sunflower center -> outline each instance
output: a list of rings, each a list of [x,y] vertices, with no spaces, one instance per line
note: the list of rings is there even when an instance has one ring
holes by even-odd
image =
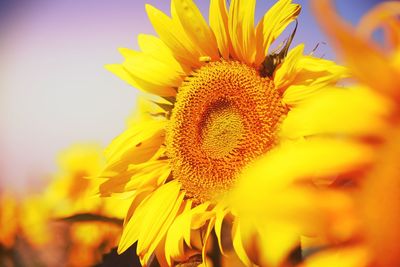
[[[233,61],[222,61],[207,64],[191,75],[180,87],[167,131],[166,144],[174,178],[179,180],[188,197],[199,203],[209,200],[217,194],[229,190],[232,186],[237,176],[245,165],[266,152],[276,144],[275,133],[281,117],[287,113],[287,109],[281,102],[282,95],[274,88],[272,80],[260,76],[256,70],[246,65]]]
[[[245,133],[245,128],[242,122],[242,118],[239,112],[226,101],[219,101],[212,104],[207,109],[203,117],[204,122],[200,124],[200,130],[202,142],[202,149],[212,158],[216,159],[225,157],[239,145],[240,140]]]

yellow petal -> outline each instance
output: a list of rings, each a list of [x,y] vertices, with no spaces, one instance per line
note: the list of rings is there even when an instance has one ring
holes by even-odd
[[[362,214],[366,242],[370,252],[375,259],[376,266],[382,267],[391,266],[400,266],[399,244],[400,234],[400,202],[400,170],[398,162],[398,158],[400,153],[400,129],[398,126],[394,129],[392,128],[390,133],[386,135],[388,140],[378,152],[379,157],[373,167],[362,181],[361,193],[357,201]]]
[[[296,139],[305,136],[311,136],[321,134],[346,134],[362,136],[378,136],[385,132],[385,128],[389,128],[386,122],[393,109],[391,103],[377,94],[367,89],[356,87],[358,88],[347,89],[331,88],[313,98],[306,101],[301,105],[290,111],[281,126],[281,137]]]
[[[114,64],[106,65],[107,69],[132,86],[147,92],[162,96],[174,96],[177,90],[172,87],[178,87],[182,81],[182,79],[186,74],[184,70],[171,54],[168,56],[167,52],[168,48],[156,41],[156,37],[151,38],[142,36],[139,40],[139,42],[147,53],[139,52],[125,48],[119,48],[120,53],[124,56],[125,61],[122,65]],[[169,75],[162,77],[153,74],[158,72],[161,75]]]
[[[166,219],[161,225],[161,227],[157,232],[154,239],[150,241],[150,239],[147,240],[149,240],[144,253],[140,258],[142,264],[148,261],[152,255],[154,251],[159,244],[162,239],[165,239],[165,236],[173,221],[176,217],[177,212],[182,208],[182,202],[185,195],[184,192],[180,192],[177,198],[173,208]]]
[[[105,65],[105,68],[121,79],[126,82],[133,87],[139,89],[140,87],[140,86],[128,71],[120,64],[107,64],[109,65]]]
[[[354,212],[355,212],[353,200],[349,196],[335,192],[322,192],[314,187],[296,184],[279,188],[275,187],[274,190],[267,190],[265,187],[260,190],[253,190],[252,194],[258,194],[257,202],[246,202],[240,212],[239,216],[253,222],[253,226],[250,223],[244,224],[242,219],[241,222],[242,237],[244,242],[254,239],[252,232],[256,231],[259,249],[262,253],[261,258],[262,266],[281,266],[283,262],[294,248],[299,245],[300,235],[325,235],[327,232],[331,240],[333,235],[340,240],[348,240],[359,226],[354,219]],[[259,205],[259,203],[269,203],[269,205]],[[256,183],[258,189],[260,185]],[[242,195],[243,200],[246,196]]]
[[[170,267],[171,265],[171,263],[168,263],[166,258],[165,251],[165,247],[162,243],[166,244],[164,239],[160,245],[156,247],[156,249],[154,253],[158,262],[158,263],[160,266],[161,267]]]
[[[283,144],[275,148],[245,169],[239,178],[237,187],[239,191],[234,191],[236,207],[252,207],[251,203],[264,203],[269,191],[274,192],[279,189],[291,184],[296,181],[318,177],[325,177],[334,175],[341,172],[348,172],[369,164],[373,161],[375,153],[369,146],[338,139],[324,138],[312,138],[299,142],[292,142]]]
[[[131,246],[134,242],[138,241],[137,251],[139,256],[143,256],[147,252],[152,253],[153,251],[149,252],[150,243],[156,239],[158,233],[161,237],[164,233],[160,233],[164,223],[168,222],[168,217],[173,214],[176,209],[180,187],[179,182],[173,181],[162,186],[144,199],[137,208],[124,228],[118,248],[118,253],[121,253]]]
[[[121,54],[125,59],[131,57],[133,57],[139,54],[140,54],[140,52],[127,48],[120,48],[118,49]]]
[[[394,2],[387,2],[381,3],[375,7],[362,17],[357,28],[360,33],[367,38],[371,38],[373,33],[378,27],[382,26],[386,29],[389,36],[392,47],[396,49],[400,48],[400,29],[398,19],[399,14],[400,16],[400,3],[392,1]]]
[[[172,261],[170,260],[175,260],[179,261],[184,254],[184,239],[187,239],[190,245],[190,218],[188,215],[191,211],[192,205],[192,201],[187,199],[184,203],[183,211],[178,215],[172,223],[168,231],[167,232],[165,244],[165,256],[169,266],[172,266]]]
[[[127,211],[126,215],[124,219],[124,227],[125,227],[140,204],[149,196],[152,191],[153,190],[145,189],[141,189],[136,192],[135,196],[133,196],[131,205]]]
[[[105,178],[106,180],[102,183],[99,185],[98,192],[96,190],[94,194],[99,193],[99,195],[103,197],[107,197],[120,193],[124,193],[124,189],[126,184],[129,181],[131,174],[127,173],[121,173],[120,175],[116,176],[117,175],[111,176],[111,174],[108,178],[103,172],[103,174],[101,178]]]
[[[183,197],[178,197],[180,188],[178,181],[174,181],[166,184],[162,186],[154,192],[147,205],[147,213],[143,221],[143,225],[146,225],[146,229],[144,229],[139,233],[137,250],[139,254],[140,253],[148,250],[153,240],[158,236],[162,236],[164,234],[160,230],[164,227],[168,220],[169,214],[175,210],[175,215],[178,210],[176,204],[180,198],[181,201]]]
[[[156,114],[160,114],[165,113],[166,109],[171,110],[173,106],[170,102],[163,98],[150,94],[139,94],[136,98],[136,108],[133,113],[126,118],[126,124],[127,128],[133,128],[137,127],[137,125],[143,123],[141,122],[147,123],[151,121],[159,121],[165,119],[159,116],[153,116]]]
[[[288,55],[283,62],[277,69],[274,76],[274,81],[278,90],[284,93],[283,96],[283,102],[288,105],[296,105],[320,92],[330,85],[335,85],[340,80],[348,76],[348,72],[347,69],[334,63],[333,61],[317,58],[312,56],[302,55],[304,45],[299,45],[290,51]]]
[[[183,250],[184,245],[183,240],[190,249],[192,247],[191,240],[191,231],[196,230],[202,227],[206,224],[209,219],[213,217],[213,214],[207,210],[210,204],[211,203],[206,202],[192,208],[192,201],[187,201],[184,209],[181,214],[178,215],[168,231],[166,239],[166,255],[168,262],[172,259],[177,260],[182,259],[184,255]]]
[[[302,267],[338,267],[336,266],[345,267],[365,267],[369,266],[370,256],[368,252],[364,248],[355,246],[357,247],[346,248],[340,249],[333,249],[325,251],[320,252],[309,258],[305,261],[305,263],[300,266]]]
[[[132,127],[126,130],[120,135],[112,141],[105,151],[105,155],[107,158],[107,167],[113,169],[113,164],[117,164],[121,161],[127,161],[125,165],[142,163],[150,159],[157,151],[159,149],[165,138],[165,133],[166,121],[150,121],[146,123],[143,122]]]
[[[300,239],[300,234],[295,227],[289,225],[282,222],[277,223],[272,223],[264,224],[259,228],[261,249],[261,260],[265,266],[280,266],[282,262],[286,259],[289,254],[295,247],[299,245]]]
[[[250,219],[260,224],[262,231],[269,231],[261,226],[270,224],[274,227],[287,227],[287,233],[291,232],[291,235],[310,234],[320,233],[324,231],[333,233],[341,239],[348,238],[353,231],[356,224],[351,218],[342,219],[342,218],[354,216],[354,209],[352,209],[352,203],[347,196],[328,194],[323,195],[314,187],[306,186],[316,178],[327,177],[356,170],[371,163],[374,157],[373,150],[367,146],[337,140],[311,139],[311,140],[287,145],[273,151],[250,167],[244,172],[231,196],[231,202],[240,217]],[[327,231],[325,225],[334,225]],[[259,203],[271,203],[260,207]],[[304,180],[308,183],[298,183]],[[292,240],[288,235],[287,240]],[[273,242],[272,238],[268,242]]]
[[[379,4],[362,17],[359,24],[357,28],[358,32],[365,38],[368,39],[373,38],[373,33],[380,27],[382,27],[384,31],[384,36],[386,40],[386,45],[385,49],[393,62],[393,66],[398,70],[400,69],[400,23],[398,19],[398,15],[400,14],[400,8],[399,3],[395,2],[386,2]]]
[[[233,223],[232,232],[233,246],[236,253],[241,261],[247,266],[252,266],[250,259],[248,257],[244,248],[241,234],[240,223],[238,218],[236,218],[236,219]]]
[[[141,79],[136,73],[135,75],[123,65],[119,64],[110,64],[105,66],[105,68],[133,87],[141,90],[145,92],[154,94],[162,96],[172,96],[176,95],[176,91],[173,87],[167,86],[161,86],[158,84],[154,84],[153,81],[145,80]],[[147,78],[150,79],[149,74],[151,73],[147,73]]]
[[[190,241],[191,239],[190,235],[191,231],[190,223],[191,223],[191,213],[194,211],[190,210],[187,214],[188,215],[182,215],[182,219],[181,219],[184,223],[185,226],[181,228],[183,231],[183,238],[186,244],[190,247],[191,247]],[[192,207],[192,201],[189,201],[188,204],[188,206],[189,204],[191,209]],[[189,218],[183,218],[186,216],[190,216]]]
[[[143,52],[149,55],[152,55],[157,58],[162,58],[159,60],[166,62],[170,60],[174,60],[173,54],[172,53],[170,49],[158,38],[152,35],[144,34],[139,34],[138,37],[138,43],[141,50]]]
[[[128,169],[127,173],[131,174],[130,178],[124,185],[124,191],[133,191],[139,188],[155,188],[159,186],[164,183],[170,174],[171,170],[168,161],[164,160],[157,160],[155,161],[150,161],[143,164],[131,165]]]
[[[196,6],[191,0],[173,0],[173,5],[176,11],[177,16],[187,36],[191,41],[192,43],[196,44],[198,50],[201,51],[201,56],[209,56],[213,60],[219,60],[218,48],[214,34],[209,27],[207,23],[204,19],[201,13]]]
[[[138,37],[138,42],[139,46],[143,53],[144,53],[157,59],[162,62],[172,66],[175,69],[183,75],[190,72],[190,70],[184,66],[182,66],[176,60],[171,51],[160,39],[154,36],[145,34],[140,34]]]
[[[210,205],[210,203],[209,202],[205,202],[193,208],[188,214],[189,218],[188,223],[189,221],[188,227],[190,230],[197,229],[205,225],[206,221],[211,217],[209,212],[207,210]],[[185,234],[184,239],[187,245],[191,247],[190,241],[191,239],[189,235],[190,231],[186,230]],[[205,215],[207,216],[202,216]]]
[[[226,4],[226,0],[210,0],[209,18],[210,26],[213,31],[215,35],[219,50],[222,57],[227,60],[229,59],[229,55],[231,43],[229,34],[228,23],[228,13]]]
[[[278,66],[275,72],[274,77],[274,83],[276,87],[282,90],[281,88],[287,88],[289,85],[296,77],[297,71],[298,73],[299,63],[298,65],[299,60],[303,55],[304,48],[304,44],[299,44],[299,45],[289,51],[282,64]]]
[[[233,48],[235,54],[238,58],[237,59],[245,63],[251,64],[254,62],[256,49],[255,42],[254,16],[255,10],[255,0],[249,0],[245,1],[237,0],[232,0],[229,10],[228,27],[231,40]]]
[[[148,83],[165,87],[179,87],[182,82],[182,77],[184,74],[180,68],[177,64],[169,63],[165,63],[143,53],[141,53],[133,57],[129,57],[122,65],[130,72],[132,76],[143,80],[148,82]],[[170,96],[175,94],[171,94],[169,95],[162,95],[165,96]]]
[[[292,4],[290,0],[280,0],[272,6],[260,21],[256,28],[257,52],[255,63],[257,65],[261,64],[265,58],[269,51],[270,46],[274,40],[278,37],[289,24],[296,19],[299,14],[301,10],[301,6],[297,4]]]
[[[207,267],[207,257],[206,253],[208,246],[208,241],[212,230],[214,226],[215,220],[215,218],[211,218],[207,226],[207,228],[204,234],[203,239],[202,255],[202,259],[203,263]]]
[[[322,27],[330,36],[338,52],[343,58],[345,62],[355,76],[362,82],[374,89],[391,96],[399,100],[399,94],[397,78],[400,74],[400,70],[396,70],[391,64],[391,59],[382,52],[376,44],[371,41],[364,38],[349,25],[339,18],[330,0],[314,0],[311,2],[317,17]]]
[[[118,247],[118,253],[120,254],[122,253],[138,240],[138,237],[139,233],[142,229],[142,221],[148,212],[147,208],[146,206],[149,200],[152,196],[152,194],[148,194],[138,206],[134,212],[130,220],[125,224]]]
[[[222,227],[225,216],[229,213],[229,210],[227,208],[217,205],[215,209],[214,210],[216,214],[215,227],[214,229],[215,231],[219,247],[222,254],[225,255],[225,252],[222,245],[222,239],[221,234],[222,236]]]
[[[178,24],[162,12],[152,6],[147,4],[146,9],[150,20],[154,28],[160,37],[164,44],[168,46],[178,61],[188,66],[193,67],[198,67],[202,64],[197,60],[201,56],[183,31],[182,26]]]
[[[133,164],[114,172],[107,170],[102,172],[102,178],[108,179],[99,186],[99,191],[102,196],[108,196],[117,193],[133,192],[143,188],[156,188],[165,182],[170,173],[170,168],[167,160],[153,160],[138,164]]]

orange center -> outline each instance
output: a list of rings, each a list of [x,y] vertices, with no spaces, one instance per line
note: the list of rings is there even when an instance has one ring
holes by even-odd
[[[170,161],[174,178],[179,180],[188,197],[199,203],[209,200],[218,194],[231,188],[238,174],[246,164],[268,151],[276,142],[275,133],[281,117],[287,113],[287,109],[281,102],[282,95],[274,88],[273,81],[268,78],[261,77],[255,69],[234,61],[222,61],[209,63],[198,70],[183,83],[179,90],[169,125],[167,129],[167,151]]]

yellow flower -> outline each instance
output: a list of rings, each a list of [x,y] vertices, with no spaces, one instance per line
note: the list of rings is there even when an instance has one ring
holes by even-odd
[[[13,193],[7,191],[2,193],[0,196],[0,228],[2,229],[0,235],[0,246],[10,249],[10,248],[15,247],[15,243],[18,239],[22,240],[31,246],[36,248],[47,244],[50,239],[49,228],[49,212],[47,203],[37,194],[28,194],[23,198],[20,197]]]
[[[359,83],[349,90],[351,95],[343,109],[360,114],[361,123],[355,116],[338,116],[342,124],[350,126],[351,130],[336,127],[336,132],[342,135],[351,133],[355,137],[352,141],[362,144],[367,144],[374,149],[375,156],[369,168],[361,168],[350,176],[359,187],[354,196],[354,202],[358,212],[355,214],[360,221],[361,225],[346,242],[334,244],[337,249],[333,249],[317,254],[308,261],[306,266],[354,266],[358,267],[371,266],[400,266],[400,248],[398,240],[400,239],[400,173],[398,161],[400,154],[400,131],[399,122],[400,114],[399,109],[400,83],[398,79],[400,72],[400,24],[398,18],[400,11],[400,2],[389,2],[381,3],[365,15],[356,28],[349,25],[337,16],[330,0],[313,0],[313,4],[318,18],[323,27],[332,38],[333,43],[355,77]],[[378,27],[382,27],[385,34],[385,46],[380,45],[371,38],[372,34]],[[327,109],[315,108],[311,112],[328,112],[334,109]]]
[[[160,262],[171,265],[173,261],[183,261],[200,249],[205,256],[207,239],[214,228],[222,250],[221,229],[225,218],[231,218],[231,210],[226,205],[223,195],[233,187],[238,176],[248,164],[293,137],[278,134],[279,127],[299,104],[346,76],[346,70],[330,61],[303,54],[303,43],[288,51],[290,40],[278,51],[273,52],[271,45],[287,26],[296,19],[301,7],[288,0],[279,0],[255,26],[254,22],[255,0],[233,0],[228,8],[225,0],[210,0],[210,27],[205,21],[195,4],[190,0],[173,0],[171,6],[171,18],[149,4],[145,8],[159,37],[148,35],[138,35],[140,50],[119,49],[126,60],[121,64],[108,65],[108,69],[133,86],[145,92],[153,94],[153,104],[143,101],[137,118],[128,129],[112,142],[107,151],[107,166],[100,176],[107,179],[99,188],[101,195],[127,194],[134,198],[127,216],[119,248],[120,254],[137,241],[137,252],[143,265],[147,264],[151,255],[155,252]],[[243,248],[241,232],[246,232],[235,217],[232,232],[233,246],[242,261],[251,264]]]
[[[325,186],[333,181],[332,177],[340,171],[344,173],[351,172],[370,163],[373,157],[373,150],[367,146],[353,143],[335,138],[318,137],[310,137],[307,141],[285,144],[278,147],[249,166],[242,174],[230,196],[231,204],[238,215],[242,224],[253,232],[251,239],[243,235],[242,240],[249,240],[244,243],[245,248],[249,246],[249,255],[261,266],[286,266],[289,254],[298,246],[302,237],[318,237],[321,243],[342,241],[350,238],[359,224],[354,216],[354,204],[349,196],[333,190]],[[308,248],[310,244],[302,244],[302,249]],[[252,247],[251,242],[256,243],[256,247]]]
[[[50,230],[50,206],[48,202],[39,194],[29,195],[24,198],[20,204],[20,211],[21,213],[19,217],[20,221],[20,225],[22,232],[27,240],[34,245],[41,245],[48,244],[50,241],[52,236]]]
[[[101,261],[104,254],[109,252],[114,247],[117,245],[121,232],[121,227],[118,225],[105,222],[81,222],[72,224],[70,230],[70,246],[68,258],[68,266],[74,267],[85,266],[91,266]]]
[[[51,184],[47,187],[45,195],[49,202],[53,204],[54,216],[60,217],[63,216],[70,216],[77,213],[83,213],[87,212],[98,213],[101,208],[101,200],[94,196],[94,189],[97,185],[95,180],[89,178],[96,176],[101,170],[103,164],[103,160],[100,146],[93,144],[76,144],[59,153],[58,161],[59,169],[54,176]]]
[[[11,248],[14,244],[15,240],[18,230],[18,223],[19,221],[17,216],[19,214],[17,201],[13,195],[9,192],[1,192],[0,197],[0,229],[2,229],[0,232],[0,246],[7,248]]]
[[[51,215],[54,219],[73,216],[79,214],[82,216],[88,214],[101,216],[112,219],[123,219],[130,204],[130,200],[108,199],[101,199],[94,194],[101,181],[93,178],[100,172],[104,165],[102,151],[99,145],[93,144],[75,144],[60,153],[59,158],[59,170],[54,176],[53,181],[46,190],[44,198],[50,205]],[[120,225],[105,221],[94,221],[80,221],[72,222],[68,229],[69,240],[68,263],[69,266],[90,266],[100,261],[103,254],[109,251],[112,247],[116,246],[122,230]]]

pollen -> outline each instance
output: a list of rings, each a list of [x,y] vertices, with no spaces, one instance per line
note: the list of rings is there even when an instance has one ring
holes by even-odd
[[[275,88],[272,80],[266,77],[262,77],[256,69],[235,61],[210,62],[190,75],[179,88],[176,101],[167,130],[166,142],[167,148],[167,153],[171,166],[173,177],[179,180],[188,198],[192,198],[195,203],[201,203],[211,199],[217,195],[230,189],[244,166],[256,158],[264,154],[276,144],[276,132],[283,117],[287,114],[288,110],[282,102],[282,95]]]

